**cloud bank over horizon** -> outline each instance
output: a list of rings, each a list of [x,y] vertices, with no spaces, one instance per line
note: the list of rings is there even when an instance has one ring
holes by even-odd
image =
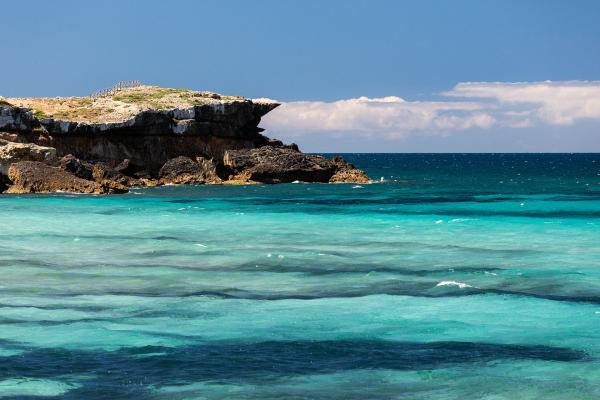
[[[469,132],[472,136],[478,133],[494,132],[498,134],[509,132],[506,136],[515,137],[532,134],[540,136],[543,130],[573,132],[580,124],[600,127],[600,81],[557,81],[511,83],[501,82],[469,82],[459,83],[450,90],[434,95],[435,100],[411,101],[395,96],[376,98],[360,97],[329,102],[317,101],[297,101],[285,103],[264,118],[263,125],[271,135],[289,140],[312,143],[351,140],[357,142],[378,139],[387,142],[406,142],[420,137],[449,138]],[[600,129],[598,129],[598,141],[600,144]]]

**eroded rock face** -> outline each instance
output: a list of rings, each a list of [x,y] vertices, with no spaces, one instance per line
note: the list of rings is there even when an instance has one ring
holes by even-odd
[[[64,192],[105,194],[114,193],[120,193],[127,190],[127,189],[104,186],[99,183],[79,178],[72,174],[57,167],[50,166],[42,162],[28,161],[24,161],[11,164],[8,171],[8,177],[12,184],[5,193],[43,193]]]
[[[255,149],[227,151],[224,157],[224,165],[230,168],[234,172],[230,179],[237,180],[246,180],[264,183],[281,183],[298,181],[313,182],[330,182],[335,176],[335,182],[355,183],[351,176],[360,177],[360,181],[364,183],[362,171],[356,170],[351,164],[347,163],[340,158],[329,160],[321,156],[308,155],[291,148],[266,146]]]
[[[170,160],[165,163],[159,172],[159,182],[164,185],[173,184],[193,184],[216,183],[220,183],[221,181],[216,172],[216,167],[212,161],[199,156],[196,161],[184,156],[181,156]]]
[[[258,127],[261,117],[279,105],[275,103],[256,103],[246,99],[219,104],[210,104],[197,106],[187,109],[150,110],[141,112],[127,121],[110,123],[88,123],[56,120],[47,118],[39,120],[27,110],[7,107],[3,112],[7,115],[0,127],[17,134],[19,141],[36,143],[56,148],[59,157],[70,154],[80,159],[103,161],[113,166],[126,159],[152,174],[156,174],[163,164],[170,159],[180,156],[186,156],[194,159],[199,156],[210,158],[221,159],[226,150],[233,149],[251,148],[268,144],[270,139],[259,133],[263,130]],[[35,124],[41,128],[34,132]]]
[[[371,182],[370,178],[361,170],[355,168],[355,166],[349,163],[339,156],[335,156],[331,161],[336,167],[336,171],[329,181],[331,183],[362,183],[366,184]]]
[[[289,145],[262,135],[262,129],[258,127],[261,117],[278,106],[276,102],[266,99],[251,100],[236,96],[223,96],[213,93],[147,87],[122,96],[170,93],[162,99],[162,106],[138,104],[125,105],[118,98],[94,100],[83,98],[55,99],[13,99],[0,105],[0,193],[4,188],[13,193],[39,193],[61,191],[92,193],[124,193],[129,186],[151,186],[164,184],[245,183],[325,182],[366,183],[370,181],[365,174],[339,158],[328,160],[323,157],[301,153],[295,144]],[[114,109],[105,107],[106,103],[121,105],[116,117],[112,117]],[[35,113],[25,106],[39,107]],[[52,119],[60,115],[71,120]],[[58,112],[58,106],[65,106]]]
[[[59,164],[60,168],[80,178],[88,180],[93,180],[93,164],[81,160],[70,154],[68,154],[60,159]]]
[[[34,116],[32,111],[29,109],[4,105],[0,105],[0,129],[9,132],[30,132],[39,127],[41,122]]]
[[[45,147],[30,143],[17,143],[5,141],[0,139],[0,174],[7,175],[9,167],[13,163],[21,161],[36,161],[48,163],[54,162],[56,159],[56,149],[49,147]]]

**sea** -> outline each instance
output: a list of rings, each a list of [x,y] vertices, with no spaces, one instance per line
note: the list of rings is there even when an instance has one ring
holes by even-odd
[[[292,184],[236,186],[178,186],[133,189],[129,194],[106,196],[62,194],[0,196],[0,399],[345,399],[393,399],[580,400],[600,399],[600,154],[344,154],[345,158],[376,180],[371,184]]]

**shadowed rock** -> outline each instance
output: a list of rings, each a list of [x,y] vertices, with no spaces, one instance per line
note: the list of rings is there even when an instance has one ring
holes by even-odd
[[[59,163],[60,168],[80,178],[88,180],[93,180],[93,166],[90,162],[83,161],[70,154],[62,157]]]
[[[127,192],[127,188],[123,186],[118,186],[105,182],[101,184],[79,178],[74,175],[59,168],[50,166],[41,162],[24,161],[15,163],[9,167],[8,176],[12,184],[6,192],[9,193],[42,193],[65,192],[102,194]]]
[[[188,157],[181,156],[170,160],[165,163],[159,172],[160,184],[193,184],[216,183],[220,183],[221,179],[218,177],[214,163],[210,160],[201,157],[197,157],[197,162]]]
[[[367,176],[361,171],[357,170],[350,164],[338,157],[334,160],[329,160],[321,156],[304,154],[292,148],[264,146],[256,149],[231,150],[226,152],[223,160],[225,166],[229,167],[234,172],[233,179],[246,179],[252,181],[264,183],[281,183],[298,181],[313,182],[330,182],[335,176],[335,182],[360,183],[370,182]]]

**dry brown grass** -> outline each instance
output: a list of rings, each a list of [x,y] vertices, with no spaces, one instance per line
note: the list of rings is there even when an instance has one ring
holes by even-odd
[[[155,86],[142,86],[138,87],[122,89],[117,94],[95,98],[84,97],[54,98],[13,98],[5,100],[15,106],[31,108],[36,116],[41,119],[49,118],[53,119],[89,123],[105,123],[126,121],[142,111],[153,109],[184,109],[199,105],[225,103],[235,101],[244,101],[244,97],[236,96],[222,96],[215,93],[195,91],[180,89],[163,88]]]

